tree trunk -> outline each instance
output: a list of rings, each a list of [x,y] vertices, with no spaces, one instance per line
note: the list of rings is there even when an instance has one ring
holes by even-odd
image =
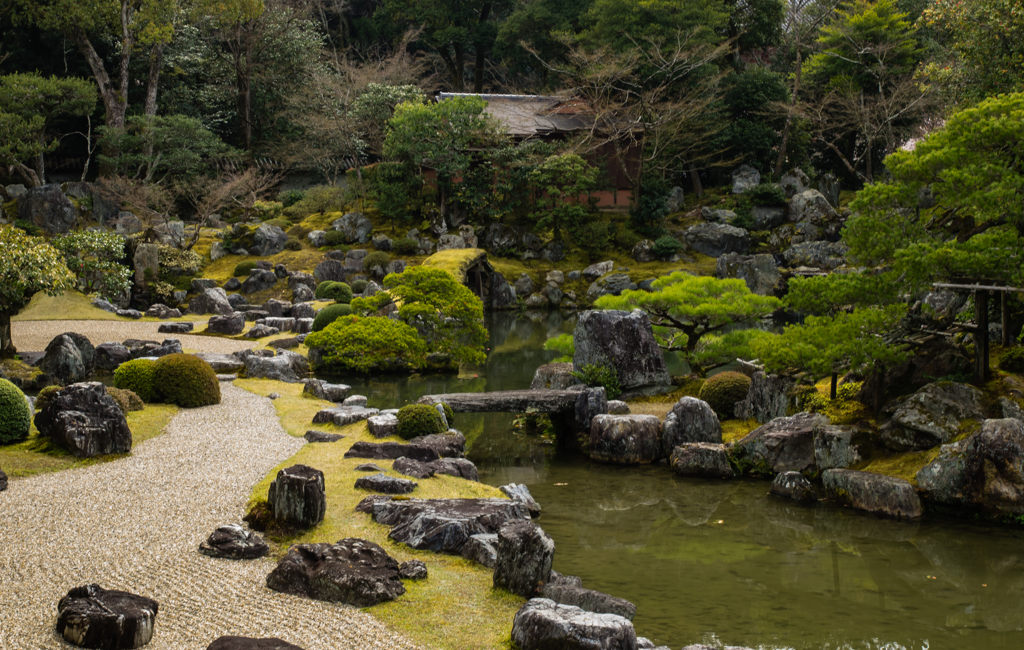
[[[485,44],[479,42],[474,44],[475,50],[474,89],[474,93],[482,93],[483,87],[486,48]],[[480,15],[479,24],[481,27],[489,18],[492,6],[489,1],[483,5]]]
[[[689,164],[689,172],[695,196],[699,198],[703,197],[704,193],[701,181],[700,180],[698,171],[693,164]]]
[[[122,53],[122,62],[121,69],[125,70],[125,76],[121,81],[118,88],[115,88],[105,68],[103,60],[95,50],[84,31],[78,27],[67,33],[68,38],[76,45],[88,64],[98,85],[98,90],[105,109],[105,122],[108,127],[120,129],[124,127],[127,105],[127,67],[130,57],[130,48]]]
[[[157,100],[159,80],[162,66],[163,54],[165,48],[165,44],[162,43],[155,45],[150,57],[150,68],[148,78],[144,114],[149,117],[155,116],[157,109]]]
[[[11,335],[11,323],[10,319],[12,314],[6,311],[0,311],[0,359],[6,359],[13,358],[17,352],[12,342]]]
[[[796,67],[793,92],[790,104],[790,111],[786,119],[774,172],[777,179],[781,176],[784,163],[785,165],[786,153],[791,132],[792,119],[792,114],[797,104],[801,81],[802,55],[798,44],[797,48]]]
[[[835,400],[837,396],[838,373],[834,372],[831,375],[830,398],[831,400]]]
[[[41,149],[36,160],[36,175],[39,185],[42,185],[46,183],[45,165],[44,154]],[[45,145],[45,131],[39,135],[39,140],[41,147]]]

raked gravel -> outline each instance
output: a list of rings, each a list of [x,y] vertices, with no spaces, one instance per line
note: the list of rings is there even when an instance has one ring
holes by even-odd
[[[129,338],[162,341],[169,338],[178,339],[186,351],[193,352],[223,353],[227,354],[244,349],[248,349],[257,344],[253,341],[243,341],[217,337],[158,333],[160,322],[140,321],[16,321],[12,322],[12,342],[17,349],[23,351],[43,351],[51,340],[62,333],[73,332],[86,336],[94,346],[107,342],[121,342]],[[200,315],[195,322],[197,330],[203,327],[208,317]]]
[[[12,480],[8,490],[0,493],[0,648],[34,650],[71,647],[55,634],[57,603],[72,587],[93,583],[154,598],[160,603],[151,650],[202,650],[220,635],[276,636],[308,650],[395,649],[418,647],[358,609],[275,593],[265,587],[265,578],[275,565],[271,560],[239,561],[209,558],[198,553],[199,543],[220,524],[240,523],[252,486],[305,443],[283,432],[270,401],[229,384],[222,384],[223,404],[178,412],[162,435],[145,442],[124,459],[73,470]]]

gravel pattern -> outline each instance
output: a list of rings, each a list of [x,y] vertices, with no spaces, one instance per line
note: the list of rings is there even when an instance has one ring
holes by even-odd
[[[199,336],[184,334],[164,334],[157,331],[161,322],[126,321],[13,321],[12,326],[12,341],[17,349],[23,351],[43,351],[51,340],[62,333],[73,332],[86,336],[94,346],[106,342],[121,342],[129,338],[160,341],[170,338],[178,339],[187,352],[230,353],[240,350],[252,348],[256,345],[256,341],[244,341],[208,336]],[[205,322],[206,317],[197,317],[197,322]]]
[[[72,587],[91,583],[155,598],[160,606],[151,650],[201,650],[220,635],[281,638],[309,650],[417,648],[359,609],[276,593],[265,587],[265,578],[275,565],[272,560],[240,561],[208,558],[197,551],[200,542],[219,525],[240,522],[252,486],[305,443],[283,432],[270,401],[226,383],[221,405],[182,411],[172,419],[165,434],[144,443],[125,459],[73,470],[13,480],[8,491],[0,493],[0,648],[38,649],[71,647],[55,634],[57,601]]]

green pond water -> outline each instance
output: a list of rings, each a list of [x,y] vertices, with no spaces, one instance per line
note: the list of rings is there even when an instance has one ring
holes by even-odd
[[[584,586],[630,600],[637,605],[637,633],[675,650],[692,642],[776,649],[1024,649],[1024,531],[936,518],[912,524],[882,520],[826,505],[804,509],[767,496],[767,481],[712,482],[677,478],[663,465],[625,468],[598,464],[576,454],[559,451],[547,440],[515,430],[511,414],[458,414],[455,426],[469,438],[468,457],[479,466],[482,481],[495,485],[525,483],[544,510],[538,522],[556,542],[555,570],[583,578]],[[547,337],[572,329],[572,321],[553,313],[533,317],[502,315],[490,318],[491,349],[487,365],[455,375],[347,381],[369,396],[370,406],[393,408],[433,393],[528,388],[535,368],[553,358],[540,348]]]

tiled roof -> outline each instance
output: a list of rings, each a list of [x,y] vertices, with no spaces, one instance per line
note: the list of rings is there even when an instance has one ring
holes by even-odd
[[[572,100],[553,96],[455,93],[438,93],[436,100],[440,101],[457,96],[477,96],[488,102],[485,111],[500,121],[511,135],[518,137],[570,132],[591,127],[592,119],[587,117],[588,110],[586,106]]]

